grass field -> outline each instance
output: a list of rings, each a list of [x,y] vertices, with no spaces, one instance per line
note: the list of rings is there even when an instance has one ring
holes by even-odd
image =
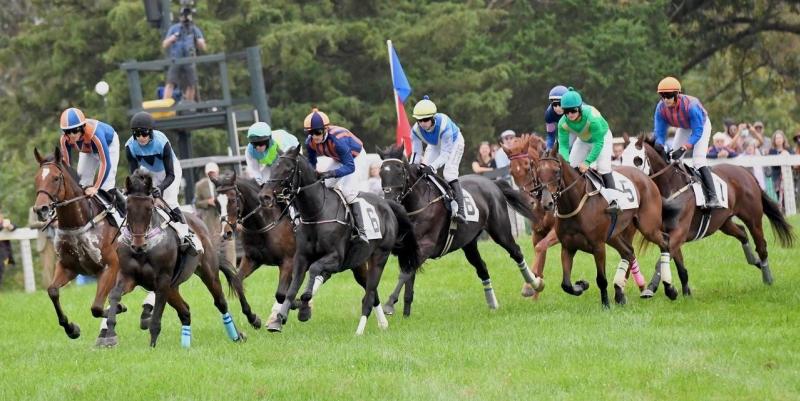
[[[354,337],[362,294],[349,273],[336,276],[319,291],[312,320],[300,324],[294,313],[281,335],[252,329],[239,311],[238,300],[230,300],[236,322],[249,338],[243,345],[229,342],[210,296],[196,277],[181,288],[192,309],[194,341],[191,350],[180,349],[180,324],[173,310],[167,309],[158,348],[149,349],[149,334],[138,329],[139,304],[145,294],[138,290],[124,299],[132,311],[122,315],[118,328],[121,344],[115,349],[94,348],[98,323],[88,311],[95,285],[68,288],[61,292],[66,313],[82,327],[82,337],[70,341],[59,326],[46,292],[0,294],[1,350],[0,400],[247,400],[251,399],[436,400],[800,400],[800,296],[794,287],[800,282],[799,250],[770,247],[770,262],[776,282],[771,288],[762,284],[760,272],[746,263],[739,244],[730,237],[719,235],[684,248],[695,296],[670,302],[660,289],[655,299],[641,300],[634,285],[627,285],[628,305],[601,310],[590,255],[579,254],[573,279],[585,278],[592,286],[582,297],[571,297],[560,290],[559,248],[551,250],[545,273],[548,287],[538,302],[519,296],[522,280],[514,264],[495,243],[482,242],[481,249],[490,269],[501,309],[492,312],[486,307],[481,284],[460,252],[428,263],[418,281],[412,318],[390,317],[389,331],[379,332],[373,316],[363,337]],[[266,267],[245,283],[257,312],[266,320],[276,282],[276,269]],[[391,261],[381,287],[384,300],[395,283],[397,266]],[[648,278],[657,258],[654,247],[639,259]],[[529,258],[532,253],[529,237],[519,240]],[[614,267],[619,257],[610,251],[607,265]]]

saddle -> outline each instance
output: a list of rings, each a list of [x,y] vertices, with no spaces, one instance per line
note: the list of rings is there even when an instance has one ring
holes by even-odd
[[[120,229],[125,216],[124,199],[121,194],[119,198],[103,190],[98,190],[93,199],[101,208],[107,212],[105,219],[113,226]]]
[[[425,177],[434,184],[438,188],[440,193],[444,199],[444,204],[447,211],[449,217],[452,218],[456,207],[454,206],[455,198],[452,188],[448,182],[437,174],[431,175],[429,174]]]

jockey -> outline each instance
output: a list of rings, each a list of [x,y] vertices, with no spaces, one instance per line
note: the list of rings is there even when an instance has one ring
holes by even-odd
[[[171,210],[170,216],[173,220],[170,224],[175,230],[184,245],[188,245],[193,254],[197,254],[203,251],[201,242],[192,232],[188,226],[178,203],[179,186],[182,176],[182,171],[178,160],[172,149],[168,139],[162,132],[154,129],[154,119],[148,112],[137,112],[130,121],[132,135],[125,144],[126,156],[129,163],[129,170],[131,174],[138,168],[143,168],[151,172],[153,179],[153,185],[152,194],[154,198],[162,198]]]
[[[549,95],[549,99],[550,103],[546,109],[544,117],[545,118],[546,138],[546,150],[550,152],[556,140],[557,129],[557,125],[560,119],[563,114],[563,110],[561,106],[561,99],[564,93],[566,93],[568,89],[562,85],[557,85],[550,90]]]
[[[326,156],[332,158],[333,162],[327,171],[317,173],[319,179],[324,179],[327,187],[339,189],[348,204],[352,205],[356,200],[358,193],[359,178],[365,178],[359,166],[363,148],[362,141],[346,128],[330,125],[329,116],[315,108],[304,120],[304,130],[308,135],[305,143],[309,161],[312,167],[316,169],[318,156]],[[355,220],[358,237],[365,242],[369,241],[363,228],[363,221],[360,208],[356,206],[350,208]]]
[[[458,178],[459,174],[459,166],[464,150],[464,138],[458,126],[445,113],[438,113],[436,106],[427,95],[414,106],[413,116],[417,121],[412,128],[412,146],[411,163],[422,163],[423,173],[433,174],[444,165],[443,177],[449,183],[453,190],[458,209],[455,219],[460,224],[466,223],[463,192]],[[423,141],[427,146],[423,159]]]
[[[273,132],[268,124],[264,122],[257,122],[248,128],[247,138],[249,143],[245,152],[247,171],[249,176],[255,180],[260,187],[270,178],[271,172],[271,167],[277,159],[280,153],[285,151],[290,148],[298,146],[299,142],[296,137],[284,131],[280,130]]]
[[[612,144],[613,138],[607,122],[595,107],[584,104],[579,93],[570,87],[561,99],[561,106],[564,112],[558,124],[558,135],[559,153],[569,162],[572,167],[577,167],[581,173],[585,173],[591,164],[596,163],[596,169],[602,176],[604,184],[608,189],[616,189],[611,168]],[[620,210],[616,200],[612,200],[606,210],[609,214],[617,214]],[[570,148],[571,139],[575,141]]]
[[[86,119],[82,111],[76,108],[68,108],[61,114],[60,125],[63,134],[60,139],[61,152],[65,164],[70,165],[70,150],[75,146],[79,151],[79,156],[77,168],[81,186],[85,187],[84,194],[88,196],[94,196],[100,188],[114,196],[118,207],[124,211],[124,199],[115,187],[116,172],[119,159],[119,141],[117,133],[109,124],[93,119]],[[97,178],[93,177],[97,170]]]
[[[672,160],[679,160],[687,151],[691,152],[694,167],[698,169],[702,180],[702,186],[707,199],[706,208],[721,208],[722,206],[717,197],[711,172],[706,159],[711,132],[711,124],[706,111],[698,99],[681,93],[681,84],[675,77],[666,77],[659,82],[657,90],[661,98],[655,109],[654,118],[654,133],[657,146],[664,146],[667,128],[668,126],[677,127],[670,155]]]

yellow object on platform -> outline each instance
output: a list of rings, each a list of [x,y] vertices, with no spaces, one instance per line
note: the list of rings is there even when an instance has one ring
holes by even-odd
[[[171,107],[175,104],[175,100],[171,98],[167,99],[163,99],[145,101],[141,104],[144,110],[161,108]],[[176,111],[156,111],[151,113],[151,114],[155,120],[173,117],[176,115]]]

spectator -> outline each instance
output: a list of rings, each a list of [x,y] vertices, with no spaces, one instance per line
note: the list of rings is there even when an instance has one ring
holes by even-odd
[[[168,30],[162,43],[162,47],[166,49],[170,58],[180,58],[193,57],[197,55],[197,48],[204,51],[207,47],[202,32],[194,23],[192,19],[192,9],[188,7],[183,7],[180,14],[180,22],[173,25]],[[197,81],[196,64],[185,64],[177,65],[173,64],[169,68],[167,74],[167,80],[162,99],[172,98],[174,87],[178,86],[181,90],[184,99],[188,101],[195,101]]]
[[[6,267],[9,267],[15,265],[13,257],[11,242],[8,240],[0,241],[0,285],[2,285],[3,278]],[[15,230],[16,226],[12,224],[10,220],[4,218],[2,211],[0,207],[0,231],[9,232]]]
[[[730,148],[728,144],[732,141],[725,133],[721,132],[716,132],[713,137],[713,145],[709,149],[707,154],[707,158],[730,158],[738,156],[737,152]]]
[[[367,185],[367,191],[375,194],[383,198],[383,190],[382,183],[380,175],[381,163],[377,162],[370,165],[369,171],[369,175]]]
[[[773,146],[769,150],[768,155],[786,155],[795,153],[791,149],[788,143],[784,132],[780,130],[776,130],[773,134],[772,141]],[[771,166],[771,181],[772,181],[775,198],[782,207],[785,207],[784,202],[784,198],[782,177],[781,166]]]
[[[732,119],[726,119],[724,120],[724,124],[726,127],[726,132],[725,132],[731,140],[735,137],[738,131],[738,127]]]
[[[495,161],[492,157],[490,144],[486,141],[482,141],[479,146],[476,158],[472,163],[473,172],[479,174],[487,172],[494,170],[496,166]]]
[[[757,141],[753,138],[749,138],[745,143],[744,148],[744,152],[740,157],[756,156],[760,155],[759,151],[757,147]],[[756,167],[745,167],[750,170],[757,181],[762,190],[766,190],[765,183],[764,167],[754,166]]]
[[[755,139],[756,138],[758,142],[758,147],[762,155],[767,154],[769,149],[771,145],[771,139],[764,135],[764,123],[760,121],[756,121],[753,125],[753,129],[751,133]]]
[[[611,166],[618,166],[622,165],[621,156],[625,148],[624,144],[622,143],[616,142],[614,143],[613,143],[611,164],[613,165]]]
[[[30,207],[28,217],[28,223],[29,227],[38,231],[36,251],[40,255],[40,259],[42,267],[41,276],[41,282],[43,286],[49,285],[52,281],[55,268],[55,253],[54,242],[55,230],[52,226],[58,222],[54,221],[43,231],[42,230],[46,223],[39,220],[37,215],[34,211],[34,207]]]
[[[502,147],[497,150],[494,156],[495,164],[496,168],[503,168],[510,165],[510,161],[508,157],[504,151]],[[500,141],[503,146],[507,148],[510,147],[516,135],[513,130],[504,130],[500,135]]]

